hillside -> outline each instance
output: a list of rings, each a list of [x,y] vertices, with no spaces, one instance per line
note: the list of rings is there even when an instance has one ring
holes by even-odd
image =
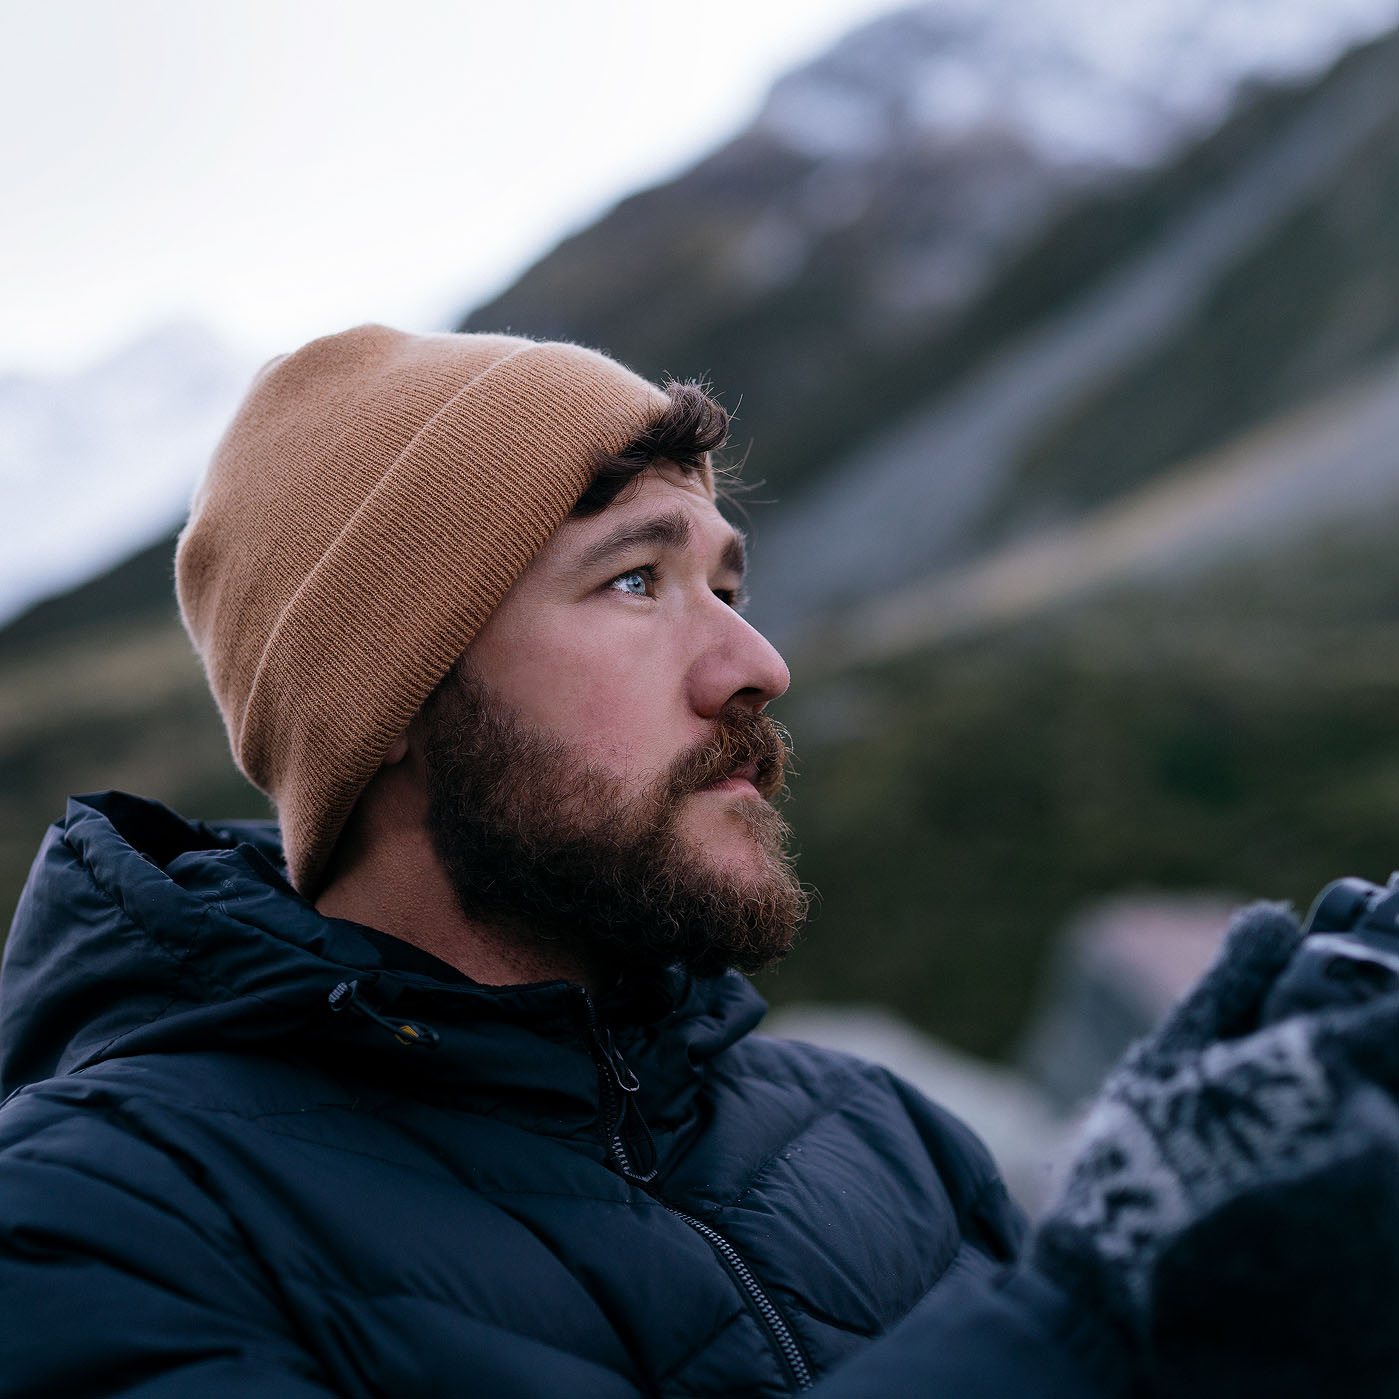
[[[1399,575],[1391,525],[1399,510],[1399,365],[1363,387],[1294,414],[1042,538],[1007,549],[852,613],[793,657],[795,684],[780,713],[800,739],[795,801],[804,865],[822,890],[822,913],[802,952],[772,980],[781,998],[878,999],[980,1053],[1008,1053],[1029,1009],[1056,932],[1077,908],[1108,891],[1226,889],[1241,897],[1287,898],[1304,907],[1322,884],[1344,872],[1382,881],[1399,862]]]
[[[756,620],[783,641],[799,632],[804,617],[974,554],[987,545],[1092,505],[1298,401],[1340,383],[1399,343],[1399,37],[1389,36],[1346,56],[1318,80],[1251,93],[1219,129],[1145,167],[1059,156],[995,123],[938,139],[890,116],[880,142],[844,155],[817,154],[777,139],[769,114],[679,180],[636,196],[553,252],[463,327],[500,327],[599,343],[650,373],[705,374],[739,406],[738,445],[782,511],[757,511]],[[806,220],[802,257],[764,283],[746,275],[739,251],[776,208]],[[915,9],[871,27],[861,45],[906,56],[937,54],[942,37]],[[862,181],[868,196],[834,227],[811,215],[806,190],[837,179]],[[831,58],[852,88],[896,106],[879,64]],[[942,297],[920,298],[914,264],[949,269]],[[827,62],[789,81],[821,82]]]

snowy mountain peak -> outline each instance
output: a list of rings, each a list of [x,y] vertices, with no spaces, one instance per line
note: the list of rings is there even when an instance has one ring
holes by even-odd
[[[0,380],[0,476],[6,524],[0,528],[0,622],[47,593],[75,584],[174,526],[183,515],[194,487],[254,368],[200,325],[175,324],[151,333],[97,365],[70,376],[9,375]]]
[[[758,130],[805,158],[858,160],[910,142],[952,145],[983,131],[1011,136],[1051,164],[1107,167],[1151,164],[1219,122],[1243,84],[1304,78],[1318,71],[1347,48],[1399,24],[1399,0],[1134,0],[1107,6],[1100,0],[937,0],[893,13],[858,30],[825,55],[777,83],[757,121]]]

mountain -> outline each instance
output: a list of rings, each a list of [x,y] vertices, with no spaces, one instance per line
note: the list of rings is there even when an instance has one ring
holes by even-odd
[[[1393,519],[1399,511],[1399,356],[1392,356],[1345,387],[1267,421],[1239,438],[1153,477],[1145,485],[1000,547],[990,547],[962,566],[944,568],[905,587],[887,589],[849,608],[827,608],[811,625],[807,645],[794,653],[817,672],[830,673],[907,653],[1037,616],[1112,586],[1174,583],[1278,556],[1300,555],[1293,566],[1298,576],[1313,582],[1308,554],[1317,541],[1342,537],[1349,529],[1366,538],[1374,522]],[[1353,561],[1328,564],[1350,573],[1371,562],[1362,550]]]
[[[1399,309],[1393,194],[1399,131],[1399,48],[1391,38],[1353,52],[1319,82],[1296,75],[1321,61],[1344,26],[1395,18],[1396,6],[1268,8],[1274,26],[1295,36],[1285,64],[1280,41],[1270,66],[1295,80],[1258,92],[1267,50],[1237,42],[1258,6],[1145,7],[1135,44],[1109,44],[1069,6],[920,6],[876,22],[781,84],[749,130],[676,181],[634,197],[553,252],[465,323],[597,342],[651,374],[703,375],[739,395],[741,442],[752,444],[749,470],[784,507],[760,532],[754,583],[758,621],[785,642],[800,634],[803,617],[977,552],[988,542],[1095,502],[1313,392],[1322,391],[1393,344]],[[1152,398],[1151,432],[1135,431],[1164,372],[1173,386]],[[1241,350],[1236,341],[1261,323],[1268,337]],[[1069,139],[1066,109],[1082,118]],[[802,112],[816,135],[800,138]]]
[[[1391,39],[1352,56],[1302,102],[1242,139],[1256,112],[1226,126],[1211,145],[1231,153],[1205,185],[1174,169],[1183,196],[1147,245],[1120,257],[1069,302],[1007,338],[947,391],[877,432],[791,510],[769,536],[755,590],[767,592],[774,630],[788,634],[802,615],[900,582],[1011,537],[1035,531],[1142,483],[1182,459],[1336,385],[1399,345],[1399,92],[1399,45]],[[882,531],[877,561],[850,546],[876,528]]]
[[[788,647],[796,679],[779,711],[799,740],[793,818],[822,910],[801,951],[764,985],[778,999],[877,1000],[983,1054],[1009,1050],[1033,1001],[1057,931],[1082,903],[1120,888],[1221,888],[1301,902],[1345,870],[1380,878],[1399,860],[1399,605],[1387,528],[1399,501],[1394,358],[1399,338],[1399,38],[1382,33],[1341,53],[1323,44],[1288,71],[1249,69],[1247,38],[1219,56],[1219,35],[1261,35],[1260,9],[1146,7],[1161,25],[1134,50],[1157,76],[1113,89],[1143,100],[1100,121],[1101,143],[1065,150],[1028,122],[1001,119],[1020,87],[1101,93],[1112,82],[1025,39],[1019,78],[997,67],[991,119],[930,135],[894,118],[857,124],[868,140],[790,140],[789,113],[835,111],[809,94],[843,88],[851,110],[910,107],[920,71],[961,49],[930,6],[889,17],[788,81],[751,129],[682,178],[625,202],[466,320],[599,342],[651,372],[704,373],[740,400],[740,450],[781,508],[755,509],[754,621]],[[752,248],[768,253],[766,280],[743,271]],[[1079,23],[1080,49],[1104,42],[1101,24]],[[1014,48],[1013,5],[990,21]],[[1273,22],[1321,10],[1267,7]]]
[[[182,519],[194,486],[253,369],[201,325],[177,324],[157,330],[95,366],[69,376],[11,374],[0,378],[0,482],[4,482],[6,526],[0,557],[0,623],[41,597],[88,578],[146,544]]]
[[[783,999],[879,1000],[960,1045],[989,1055],[1013,1048],[1048,967],[1058,931],[1086,904],[1109,892],[1228,890],[1242,898],[1286,899],[1303,909],[1326,881],[1351,873],[1382,883],[1399,863],[1399,564],[1392,538],[1399,507],[1399,366],[1391,364],[1360,385],[1267,425],[1073,521],[855,609],[793,656],[794,688],[777,710],[799,740],[792,818],[801,839],[803,873],[822,890],[821,914],[802,948],[765,988]]]
[[[1399,472],[1399,37],[1375,33],[1395,5],[1149,1],[1122,7],[958,2],[892,14],[781,83],[751,126],[691,171],[633,198],[565,242],[464,324],[564,336],[607,347],[648,373],[707,374],[739,401],[738,448],[780,509],[749,501],[756,537],[753,617],[789,649],[796,683],[779,707],[801,754],[791,815],[822,910],[803,946],[764,986],[777,999],[877,1000],[978,1054],[1011,1051],[1061,927],[1080,905],[1128,888],[1219,889],[1301,900],[1344,871],[1382,878],[1399,858],[1399,559],[1392,547]],[[218,720],[173,612],[167,541],[0,630],[0,878],[14,891],[39,829],[67,791],[130,785],[197,814],[260,814],[266,805],[231,773]]]

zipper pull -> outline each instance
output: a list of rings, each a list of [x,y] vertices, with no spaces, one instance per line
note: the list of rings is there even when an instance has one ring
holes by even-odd
[[[583,1000],[587,1028],[598,1070],[601,1092],[602,1128],[610,1158],[620,1174],[634,1184],[647,1185],[659,1174],[654,1139],[634,1100],[641,1084],[617,1047],[610,1027],[602,1023],[590,996],[584,991]],[[628,1117],[634,1117],[638,1130],[635,1134],[628,1131]],[[633,1145],[640,1146],[639,1154],[634,1154]]]
[[[625,1095],[635,1094],[640,1089],[640,1082],[616,1046],[611,1027],[601,1026],[596,1033],[604,1061],[610,1070],[613,1081],[618,1089]]]
[[[640,1082],[615,1045],[610,1029],[605,1029],[603,1046],[605,1057],[614,1082],[622,1095],[614,1135],[614,1154],[625,1178],[636,1184],[647,1185],[654,1181],[659,1171],[654,1137],[634,1097],[640,1087]]]
[[[338,983],[329,994],[328,1003],[332,1011],[339,1012],[349,1009],[387,1030],[400,1043],[410,1047],[433,1049],[438,1047],[440,1038],[436,1030],[423,1022],[407,1019],[389,1018],[380,1013],[360,994],[357,979]]]

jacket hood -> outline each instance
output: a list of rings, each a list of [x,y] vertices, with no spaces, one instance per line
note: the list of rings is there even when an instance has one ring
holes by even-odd
[[[568,1103],[593,1113],[597,1099],[596,1026],[606,1024],[642,1084],[637,1107],[659,1123],[684,1111],[710,1059],[756,1025],[766,1007],[738,975],[696,980],[677,970],[631,980],[596,1002],[582,988],[562,981],[504,988],[480,986],[426,953],[360,924],[323,917],[285,881],[277,827],[271,822],[189,823],[155,801],[108,792],[69,799],[66,815],[48,831],[20,899],[0,974],[0,1091],[7,1095],[22,1085],[131,1055],[229,1049],[321,1058],[402,1078],[404,1089],[502,1101],[546,1093],[566,1116]]]

